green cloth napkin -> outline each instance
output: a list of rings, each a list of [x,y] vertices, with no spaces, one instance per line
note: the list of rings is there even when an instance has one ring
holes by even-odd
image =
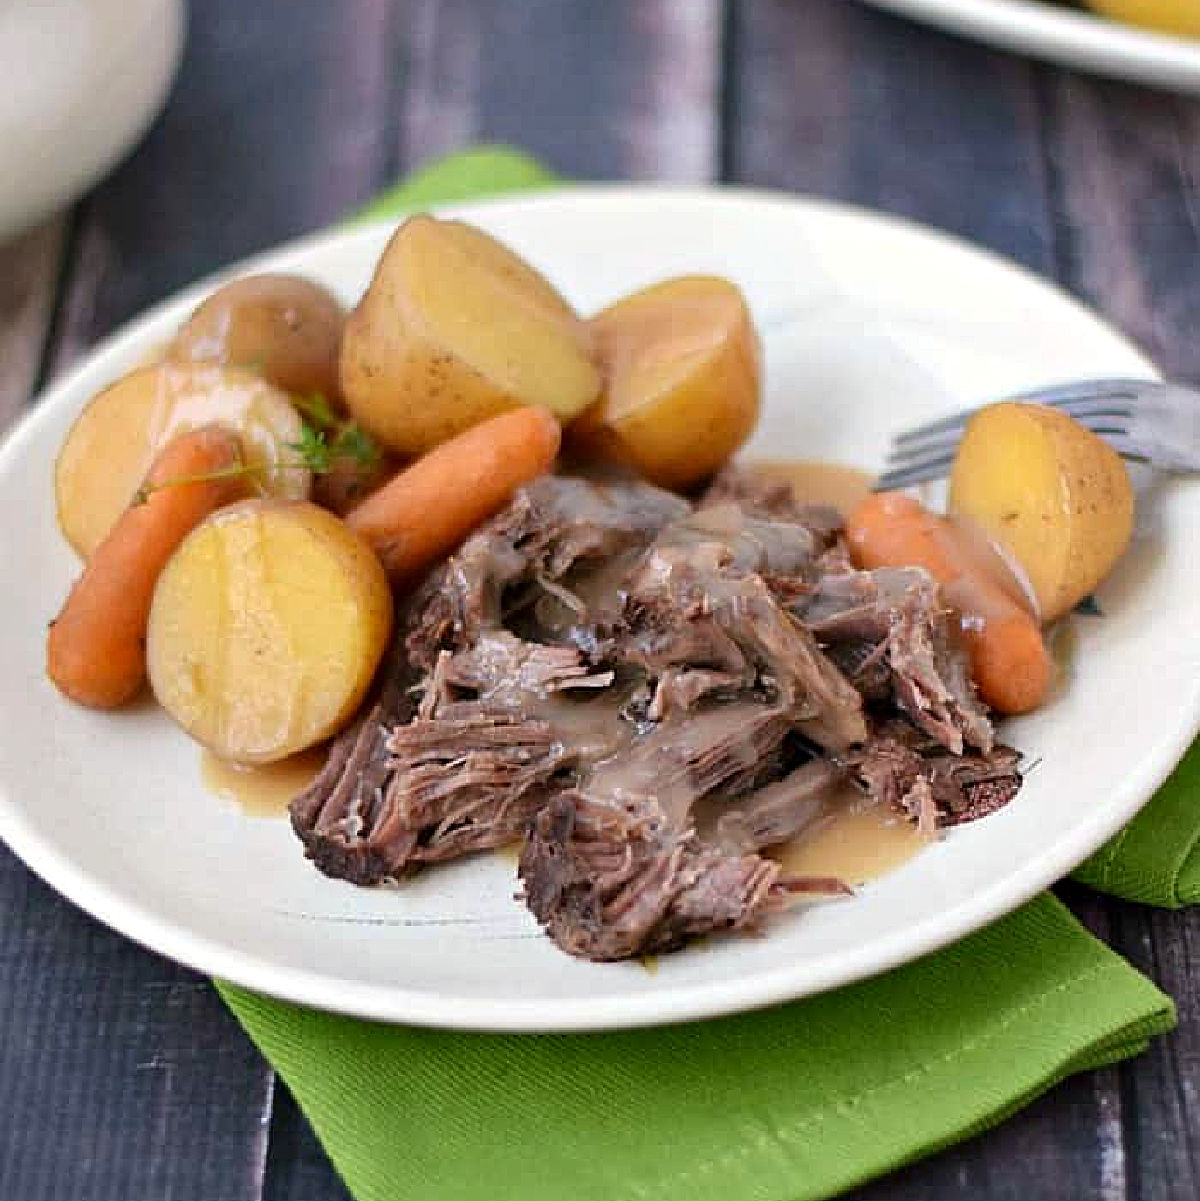
[[[291,1090],[357,1201],[799,1201],[827,1196],[984,1130],[1068,1075],[1134,1055],[1174,1023],[1173,1005],[1153,984],[1084,930],[1056,899],[1048,894],[952,947],[870,981],[773,1009],[702,1023],[605,1034],[536,1036],[467,1034],[368,1023],[277,1002],[220,983],[220,993]]]
[[[1200,903],[1200,741],[1192,746],[1169,779],[1133,821],[1074,873],[1075,879],[1098,890],[1149,905],[1171,908]]]
[[[1056,899],[1047,894],[944,951],[859,985],[768,1010],[704,1023],[605,1034],[520,1036],[452,1033],[362,1022],[274,1001],[218,981],[220,994],[288,1085],[357,1201],[678,1201],[801,1201],[828,1196],[991,1126],[1067,1075],[1133,1055],[1174,1024],[1174,1005],[1153,984],[1084,930]],[[1111,891],[1167,905],[1197,898],[1200,764],[1195,749],[1168,786],[1128,831],[1086,865],[1086,878]],[[376,200],[366,215],[386,216],[438,202],[547,185],[554,178],[534,160],[504,148],[490,147],[451,157]]]

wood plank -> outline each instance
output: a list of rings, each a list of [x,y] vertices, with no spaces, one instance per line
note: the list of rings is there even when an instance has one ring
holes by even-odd
[[[721,14],[720,0],[693,0],[685,5],[653,0],[624,4],[566,5],[556,0],[526,0],[518,5],[500,0],[417,0],[407,30],[405,53],[414,66],[402,98],[400,161],[408,167],[473,140],[512,142],[543,158],[554,169],[575,178],[647,178],[690,181],[712,178],[717,171],[717,108]]]
[[[1054,264],[1032,66],[843,0],[763,0],[737,7],[728,148],[725,155],[730,180],[836,198],[908,217],[975,239],[1040,271]]]
[[[12,422],[28,401],[37,380],[53,309],[67,220],[59,216],[0,247],[0,434]]]
[[[1133,1185],[1131,1197],[1188,1201],[1200,1195],[1200,987],[1196,966],[1200,961],[1200,908],[1177,912],[1151,910],[1129,905],[1117,910],[1114,944],[1140,969],[1153,978],[1177,1003],[1180,1024],[1174,1033],[1153,1043],[1147,1054],[1123,1069],[1122,1076],[1127,1151]]]
[[[1064,281],[1141,343],[1170,376],[1200,381],[1200,294],[1195,283],[1200,270],[1200,103],[1131,87],[1063,75],[1051,79],[1046,94],[1054,198],[1061,232],[1061,260]],[[1129,905],[1114,909],[1113,944],[1177,1000],[1179,1029],[1121,1072],[1126,1151],[1131,1197],[1188,1199],[1200,1195],[1200,982],[1195,966],[1200,949],[1200,910],[1170,913]]]
[[[58,896],[0,846],[0,998],[0,1197],[34,1201],[153,1201],[201,1196],[208,1201],[245,1201],[259,1197],[272,1078],[207,981],[139,947],[98,924]]]
[[[1063,239],[1062,260],[1064,281],[1143,345],[1170,375],[1200,381],[1200,290],[1195,286],[1200,253],[1200,103],[1111,83],[1102,84],[1064,73],[1047,90],[1050,159],[1055,177],[1055,197]]]
[[[802,191],[894,212],[971,238],[1046,273],[1058,265],[1042,133],[1037,71],[1027,64],[840,0],[767,0],[736,8],[724,154],[729,179]],[[1126,1195],[1118,1074],[1110,1071],[1070,1079],[992,1132],[867,1186],[853,1195],[863,1201],[914,1201],[919,1198],[1021,1201],[1046,1194],[1051,1181],[1055,1195],[1121,1201]],[[1068,889],[1068,901],[1100,932],[1107,926],[1109,903]]]
[[[350,1194],[334,1171],[315,1134],[284,1083],[277,1080],[263,1201],[349,1201]]]

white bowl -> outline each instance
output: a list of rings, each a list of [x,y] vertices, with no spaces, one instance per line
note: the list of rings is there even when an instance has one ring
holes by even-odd
[[[4,239],[78,198],[134,145],[160,109],[178,65],[185,26],[184,0],[5,0],[0,7],[0,127],[0,239]]]

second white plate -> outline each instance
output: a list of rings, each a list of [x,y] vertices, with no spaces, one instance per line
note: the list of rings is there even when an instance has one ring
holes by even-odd
[[[1200,93],[1200,41],[1136,28],[1092,14],[1034,0],[864,0],[868,3],[1006,49],[1053,61],[1069,67],[1177,90]]]

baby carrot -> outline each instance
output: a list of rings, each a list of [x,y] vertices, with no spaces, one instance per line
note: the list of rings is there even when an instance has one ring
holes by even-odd
[[[925,568],[938,581],[947,604],[959,613],[975,681],[984,700],[1001,714],[1025,713],[1040,704],[1048,689],[1053,669],[1037,621],[982,569],[951,523],[931,512],[914,499],[894,492],[869,496],[859,504],[846,526],[853,561],[862,568],[917,566]]]
[[[453,550],[479,524],[502,508],[518,488],[550,469],[559,449],[561,433],[557,420],[544,409],[527,407],[504,412],[467,430],[430,451],[359,504],[346,517],[347,524],[372,544],[394,584],[413,583],[426,569]]]
[[[57,619],[51,624],[47,641],[47,674],[66,696],[81,704],[104,709],[118,707],[135,696],[146,678],[145,639],[153,592],[161,570],[186,535],[208,515],[244,492],[244,482],[235,474],[240,466],[240,443],[235,435],[216,427],[207,427],[176,436],[160,451],[147,478],[146,498],[127,509],[90,557]],[[204,479],[227,470],[230,475]]]

